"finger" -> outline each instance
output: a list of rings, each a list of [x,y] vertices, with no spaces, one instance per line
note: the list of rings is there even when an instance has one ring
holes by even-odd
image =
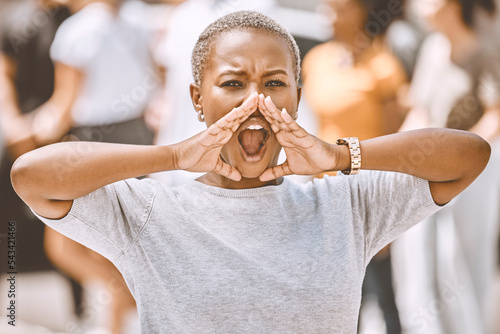
[[[217,126],[222,129],[228,128],[234,132],[238,128],[240,124],[244,121],[257,109],[258,105],[258,93],[254,92],[238,107],[233,108],[232,111],[227,114],[216,122]]]
[[[292,175],[293,173],[289,167],[288,162],[289,161],[285,161],[283,164],[269,168],[268,169],[264,171],[264,173],[259,176],[259,179],[264,182],[268,181],[284,176],[288,175]]]
[[[231,111],[221,118],[214,124],[208,129],[208,133],[214,136],[224,130],[229,130],[234,133],[241,123],[246,119],[257,109],[258,105],[258,94],[254,92],[238,107],[233,108]]]
[[[263,111],[263,115],[266,116],[271,119],[276,123],[278,124],[283,122],[283,121],[279,115],[280,111],[272,102],[270,97],[265,97],[262,93],[259,97],[259,109]],[[271,100],[271,103],[266,102]]]
[[[216,166],[213,171],[214,172],[235,181],[240,181],[242,177],[239,171],[235,168],[225,163],[219,158],[219,159]]]
[[[287,132],[291,132],[297,137],[302,138],[308,135],[307,131],[301,127],[294,121],[285,108],[283,110],[279,110],[275,105],[269,95],[263,102],[265,106],[264,107],[265,111],[271,113],[270,117],[276,121],[274,123],[278,129],[272,129],[276,133],[283,130]],[[261,104],[263,100],[259,100]]]
[[[284,122],[287,126],[287,127],[290,131],[295,132],[294,134],[299,136],[300,137],[301,137],[307,134],[307,131],[300,126],[290,115],[284,107],[280,114]],[[296,132],[302,133],[302,135],[301,135]]]
[[[259,97],[259,109],[264,117],[268,121],[271,126],[272,130],[276,133],[278,133],[281,129],[281,125],[279,124],[283,121],[277,118],[276,115],[271,112],[267,107],[265,103],[265,98],[263,94],[262,93]]]

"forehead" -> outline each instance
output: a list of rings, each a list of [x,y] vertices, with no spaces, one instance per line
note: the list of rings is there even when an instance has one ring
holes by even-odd
[[[257,71],[271,67],[279,67],[287,70],[290,75],[294,75],[293,66],[293,62],[294,56],[291,49],[285,40],[279,36],[269,32],[258,30],[250,30],[238,29],[230,31],[222,32],[214,41],[209,56],[207,64],[207,72],[221,70],[221,67],[229,66],[238,67],[250,67],[249,70]]]

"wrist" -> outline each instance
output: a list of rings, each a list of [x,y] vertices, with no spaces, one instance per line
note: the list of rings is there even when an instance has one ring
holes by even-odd
[[[333,171],[340,171],[350,169],[351,165],[351,155],[348,146],[344,145],[331,144],[332,148],[333,147],[335,154],[335,165],[332,170]]]
[[[161,171],[181,170],[181,167],[179,166],[180,158],[180,150],[178,144],[171,145],[167,145],[157,146],[160,151],[161,161]]]

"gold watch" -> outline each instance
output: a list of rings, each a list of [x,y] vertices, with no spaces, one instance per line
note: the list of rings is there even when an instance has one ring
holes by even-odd
[[[361,153],[359,141],[358,137],[347,137],[336,140],[336,145],[347,145],[349,149],[351,157],[351,168],[348,170],[342,170],[341,172],[346,175],[353,175],[358,174],[361,168]]]

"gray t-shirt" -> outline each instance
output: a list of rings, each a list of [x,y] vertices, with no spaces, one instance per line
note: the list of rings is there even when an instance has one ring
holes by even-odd
[[[75,201],[69,214],[60,220],[41,219],[50,227],[107,257],[122,273],[137,303],[143,333],[355,333],[361,296],[361,288],[366,266],[373,255],[407,229],[439,209],[432,199],[427,181],[399,173],[363,171],[358,176],[328,177],[304,184],[295,183],[285,178],[282,184],[251,189],[233,190],[208,186],[196,181],[178,187],[168,188],[153,180],[130,179],[111,184]]]

